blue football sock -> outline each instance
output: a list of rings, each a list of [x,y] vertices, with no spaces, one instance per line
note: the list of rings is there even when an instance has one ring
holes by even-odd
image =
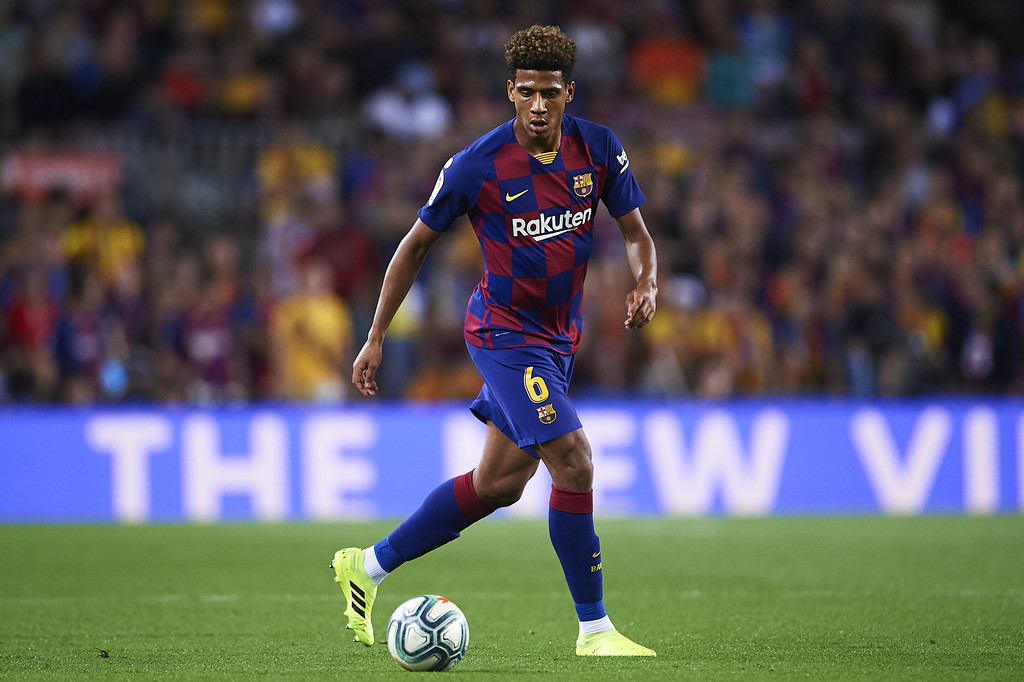
[[[403,563],[418,557],[458,537],[461,531],[493,511],[478,499],[472,481],[472,470],[466,474],[444,482],[428,494],[419,508],[386,537],[374,546],[374,551],[381,567],[390,573]]]
[[[549,530],[551,541],[562,567],[580,621],[591,621],[607,616],[603,602],[603,586],[600,543],[594,529],[592,491],[582,492],[566,490],[553,486],[549,506]]]

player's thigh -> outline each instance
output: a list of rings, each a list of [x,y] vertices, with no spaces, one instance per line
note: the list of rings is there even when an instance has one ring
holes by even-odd
[[[567,393],[572,371],[573,359],[542,347],[523,347],[489,350],[468,346],[470,354],[486,384],[470,408],[479,419],[491,422],[514,443],[531,454],[539,456],[534,445],[556,439],[581,427],[578,415]]]
[[[474,475],[474,487],[479,498],[486,504],[493,507],[508,506],[520,498],[526,485],[536,472],[540,461],[522,449],[492,423],[488,421],[483,455]]]

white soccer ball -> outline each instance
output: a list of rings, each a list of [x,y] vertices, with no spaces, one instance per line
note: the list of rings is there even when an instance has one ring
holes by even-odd
[[[444,597],[433,595],[420,595],[405,601],[393,613],[387,626],[387,642],[390,653],[401,666],[411,671],[447,671],[454,667],[465,655],[469,639],[468,623],[462,611],[452,602]]]

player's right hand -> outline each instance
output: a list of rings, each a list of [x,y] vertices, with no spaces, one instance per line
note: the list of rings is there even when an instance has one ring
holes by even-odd
[[[372,396],[376,394],[378,387],[374,377],[382,359],[382,345],[368,340],[364,345],[354,361],[353,366],[352,382],[363,396]]]

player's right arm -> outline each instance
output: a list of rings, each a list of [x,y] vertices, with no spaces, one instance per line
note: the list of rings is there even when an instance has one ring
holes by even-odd
[[[417,219],[396,250],[386,270],[380,295],[367,340],[354,361],[352,381],[361,394],[367,396],[375,395],[378,388],[375,378],[375,373],[381,362],[384,337],[395,315],[411,288],[429,251],[441,234]]]

